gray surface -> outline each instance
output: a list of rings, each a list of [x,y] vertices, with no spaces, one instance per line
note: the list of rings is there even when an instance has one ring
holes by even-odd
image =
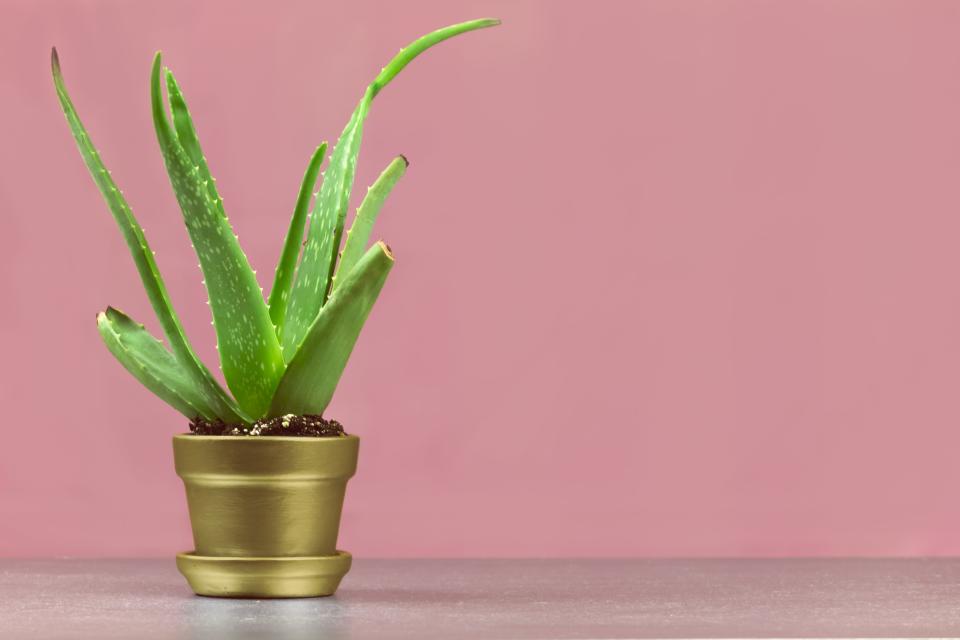
[[[311,638],[327,640],[354,638],[535,639],[689,637],[880,637],[960,636],[960,559],[735,560],[357,560],[334,598],[283,601],[221,600],[193,596],[170,560],[0,560],[0,638],[136,638],[144,640],[174,638]]]

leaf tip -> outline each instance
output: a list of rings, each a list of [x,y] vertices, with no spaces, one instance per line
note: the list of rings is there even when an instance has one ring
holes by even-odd
[[[172,71],[169,67],[164,66],[163,71],[168,90],[174,96],[179,97],[180,92],[178,84]]]
[[[376,244],[391,261],[395,259],[391,249],[388,244],[381,240],[379,240]]]
[[[162,52],[158,50],[155,54],[152,65],[151,72],[151,87],[154,91],[159,85],[163,66],[162,61]]]
[[[399,154],[399,158],[404,162],[405,167],[409,167],[410,165],[409,159],[403,154]]]
[[[98,312],[97,317],[97,321],[98,325],[109,322],[115,321],[119,318],[123,317],[125,314],[112,306],[108,306],[102,311]]]
[[[60,63],[58,54],[57,50],[54,45],[51,49],[51,65],[52,71],[55,75],[59,76],[61,73]]]

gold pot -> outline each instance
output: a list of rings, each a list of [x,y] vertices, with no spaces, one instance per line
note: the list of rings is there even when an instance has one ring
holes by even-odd
[[[359,442],[357,437],[200,436],[185,434],[173,438],[176,472],[184,481],[195,547],[193,552],[178,554],[177,566],[197,595],[228,597],[311,597],[332,595],[351,565],[351,554],[335,549],[347,481],[356,471]]]

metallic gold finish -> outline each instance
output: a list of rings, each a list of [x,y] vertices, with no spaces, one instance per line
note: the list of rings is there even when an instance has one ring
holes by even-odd
[[[350,569],[352,558],[348,552],[337,552],[336,555],[315,557],[235,558],[200,556],[189,553],[178,554],[176,563],[179,570],[186,578],[193,591],[200,595],[218,597],[273,598],[292,598],[328,596],[335,592],[342,578]]]
[[[196,551],[178,556],[178,566],[196,593],[203,595],[261,597],[297,597],[330,595],[350,566],[350,555],[335,549],[347,479],[356,471],[359,441],[356,436],[321,438],[261,436],[201,436],[185,434],[173,437],[176,472],[184,481]]]

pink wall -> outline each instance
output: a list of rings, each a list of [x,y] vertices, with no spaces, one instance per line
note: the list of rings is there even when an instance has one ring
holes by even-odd
[[[94,312],[111,303],[156,327],[126,250],[71,141],[48,77],[48,47],[57,44],[78,109],[146,229],[193,341],[212,364],[212,338],[200,278],[156,149],[146,97],[151,54],[161,47],[184,87],[239,237],[267,286],[305,163],[317,142],[336,137],[365,85],[400,45],[431,28],[473,17],[500,15],[505,26],[447,43],[416,62],[374,103],[357,182],[365,186],[398,151],[413,162],[378,225],[399,261],[354,355],[331,411],[363,438],[361,468],[348,493],[342,546],[365,556],[960,554],[960,188],[960,4],[949,2],[403,2],[284,2],[282,10],[231,2],[6,2],[0,3],[0,275],[3,281],[0,471],[0,555],[167,555],[191,546],[181,486],[172,469],[170,438],[184,422],[130,379],[99,343]]]

